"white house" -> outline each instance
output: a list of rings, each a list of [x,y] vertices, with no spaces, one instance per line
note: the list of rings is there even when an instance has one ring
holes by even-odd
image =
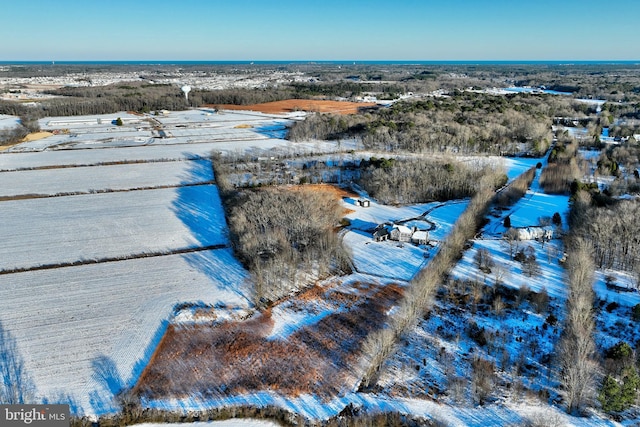
[[[413,232],[411,229],[403,225],[395,225],[395,223],[390,231],[390,239],[402,242],[410,242]]]
[[[533,226],[531,227],[524,227],[516,228],[517,234],[517,240],[535,240],[539,239],[548,240],[553,239],[554,231],[552,227],[539,227]]]

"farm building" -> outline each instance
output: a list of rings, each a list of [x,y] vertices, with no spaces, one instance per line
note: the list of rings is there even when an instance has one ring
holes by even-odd
[[[390,224],[381,224],[376,227],[373,233],[373,239],[376,241],[383,241],[389,239],[389,230],[391,226]]]
[[[356,205],[363,207],[370,207],[370,200],[362,198],[360,198],[356,200]]]
[[[413,231],[406,226],[388,223],[386,223],[377,226],[373,233],[373,237],[375,241],[391,240],[405,242],[410,242]]]

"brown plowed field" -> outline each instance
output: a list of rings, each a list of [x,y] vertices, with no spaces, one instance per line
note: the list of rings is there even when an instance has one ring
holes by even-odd
[[[363,373],[359,367],[363,341],[372,331],[382,328],[388,319],[387,314],[403,294],[402,288],[394,284],[385,285],[366,283],[351,284],[350,291],[340,286],[329,289],[315,286],[288,302],[298,310],[312,310],[318,304],[331,304],[336,310],[318,321],[303,326],[284,339],[270,338],[269,334],[274,325],[271,312],[266,311],[244,321],[228,322],[218,325],[170,326],[135,388],[135,392],[150,399],[184,398],[193,394],[206,398],[240,395],[259,391],[270,390],[289,396],[313,394],[326,398],[333,397],[346,390],[354,389]]]
[[[299,99],[291,99],[287,100],[248,105],[233,105],[229,104],[207,105],[209,107],[231,110],[246,110],[257,111],[265,113],[283,113],[301,110],[303,111],[340,114],[355,114],[364,109],[372,108],[378,105],[374,103],[364,103],[341,101]]]

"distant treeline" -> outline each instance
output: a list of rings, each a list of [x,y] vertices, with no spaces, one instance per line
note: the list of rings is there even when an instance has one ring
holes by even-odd
[[[138,82],[123,82],[116,85],[83,87],[65,87],[45,92],[60,97],[41,101],[36,105],[28,105],[7,101],[0,102],[0,114],[7,114],[37,118],[56,116],[67,116],[114,113],[120,111],[132,111],[147,113],[162,110],[182,110],[187,108],[218,104],[247,105],[289,99],[302,99],[315,97],[332,98],[347,98],[360,95],[366,90],[377,89],[392,96],[402,90],[401,87],[381,85],[375,88],[368,85],[347,82],[325,83],[297,83],[291,86],[269,87],[258,89],[241,88],[212,90],[192,89],[187,100],[179,87],[175,85]]]

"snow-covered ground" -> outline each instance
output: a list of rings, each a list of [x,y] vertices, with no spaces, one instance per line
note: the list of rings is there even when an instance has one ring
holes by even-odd
[[[23,170],[2,174],[3,185],[0,189],[0,197],[10,197],[34,195],[41,196],[53,196],[61,194],[132,190],[209,183],[214,179],[210,160],[198,160],[156,162],[133,164],[116,164],[99,166],[49,169]]]
[[[251,307],[245,285],[247,274],[227,247],[226,226],[216,185],[210,184],[213,175],[210,160],[189,160],[199,155],[208,156],[211,148],[199,146],[189,153],[184,147],[171,151],[168,145],[160,153],[151,147],[111,149],[3,154],[0,159],[5,169],[14,172],[0,172],[4,185],[0,195],[16,199],[0,202],[3,219],[0,268],[7,270],[37,268],[42,265],[70,264],[110,259],[106,262],[0,275],[0,320],[2,327],[16,338],[18,353],[35,385],[36,400],[70,403],[75,414],[96,415],[116,411],[113,394],[135,382],[152,354],[177,306],[186,303],[215,307],[220,317],[243,313]],[[220,244],[222,249],[135,259],[125,258],[154,253],[168,253],[181,248],[201,248]],[[69,193],[88,193],[70,196],[31,198],[35,195],[49,196]],[[105,166],[69,167],[63,166],[95,163],[110,164]],[[141,163],[114,164],[122,161],[145,161]],[[139,188],[155,189],[125,191]]]
[[[154,253],[165,253],[177,250],[227,244],[226,225],[216,186],[212,185],[195,186],[138,191],[5,201],[0,204],[0,215],[3,219],[3,225],[0,229],[0,270],[32,268],[50,264],[72,263],[78,261],[108,259]]]
[[[231,141],[260,141],[266,139],[282,139],[282,129],[294,119],[298,119],[304,116],[303,112],[290,113],[277,115],[238,111],[224,111],[216,112],[206,109],[196,109],[156,115],[148,114],[142,115],[123,112],[99,115],[75,117],[51,117],[38,120],[42,130],[57,133],[49,137],[20,144],[11,148],[9,152],[17,152],[49,150],[124,147],[131,147],[151,145],[165,145],[188,144],[218,141],[223,143]],[[122,126],[115,125],[118,118],[122,120]]]
[[[10,129],[13,128],[17,127],[20,123],[20,119],[18,117],[9,115],[1,114],[0,115],[0,130]]]
[[[241,286],[247,275],[228,249],[217,250],[28,272],[0,276],[0,323],[17,339],[17,348],[25,363],[25,370],[34,380],[37,398],[71,404],[76,414],[100,414],[115,411],[113,396],[120,388],[134,384],[158,343],[176,306],[184,302],[235,307],[248,307],[247,291]]]
[[[0,268],[6,272],[0,275],[0,324],[16,341],[18,354],[35,386],[36,400],[70,403],[75,414],[98,415],[115,411],[114,394],[136,382],[177,309],[184,315],[184,304],[195,304],[221,318],[243,317],[252,307],[249,298],[248,275],[227,247],[226,225],[209,158],[213,151],[262,150],[288,144],[280,140],[269,140],[260,135],[240,146],[232,141],[217,143],[121,147],[117,137],[111,141],[112,148],[45,150],[61,138],[70,138],[70,132],[17,146],[13,152],[0,154],[0,176],[4,185],[0,191],[3,225],[0,229]],[[110,127],[128,138],[138,131],[132,128],[140,117],[122,113],[125,124],[117,129],[104,117],[99,121],[96,116],[43,119],[43,129],[49,123],[72,128],[78,143],[75,148],[84,146]],[[191,249],[196,252],[170,254],[179,249]],[[5,273],[15,269],[31,271]],[[210,246],[220,247],[213,250],[202,250]]]
[[[220,421],[186,423],[180,423],[180,427],[277,427],[280,425],[271,421],[256,419],[239,419],[235,419]],[[137,424],[131,426],[133,427],[176,427],[175,423],[171,424],[167,423],[146,423],[142,424]]]
[[[212,113],[201,109],[142,118],[124,113],[109,117],[53,118],[42,120],[43,128],[68,128],[70,132],[17,146],[12,153],[0,153],[0,175],[5,181],[0,197],[117,191],[104,193],[1,201],[0,269],[33,268],[43,264],[56,264],[107,258],[112,261],[0,275],[0,323],[16,338],[18,349],[35,384],[38,399],[71,403],[75,414],[97,415],[117,411],[112,397],[122,387],[132,385],[141,373],[170,321],[189,322],[196,318],[190,303],[219,319],[243,319],[251,310],[248,275],[227,248],[115,261],[123,257],[215,245],[228,246],[224,217],[208,160],[198,160],[214,152],[243,153],[266,157],[280,154],[332,152],[337,146],[336,142],[312,141],[295,144],[281,139],[283,122],[294,118],[243,112]],[[348,291],[353,283],[406,283],[426,264],[467,204],[468,200],[397,207],[381,205],[372,200],[369,208],[357,206],[354,199],[343,199],[344,206],[354,211],[347,216],[351,223],[344,234],[344,242],[352,253],[356,273],[343,279],[341,291]],[[481,407],[446,405],[429,399],[400,397],[391,393],[346,393],[328,402],[317,396],[284,397],[271,390],[204,402],[196,396],[183,400],[146,402],[153,407],[186,411],[233,405],[278,406],[317,420],[337,415],[349,404],[372,411],[398,411],[457,426],[470,425],[497,426],[522,423],[532,417],[552,416],[562,424],[578,426],[606,426],[618,424],[595,417],[586,419],[572,418],[552,407],[526,402],[508,402]],[[494,217],[454,269],[451,276],[494,283],[499,270],[500,280],[510,287],[529,286],[534,292],[545,288],[552,297],[564,297],[563,270],[558,260],[563,252],[559,242],[522,242],[533,246],[542,273],[531,279],[521,274],[522,264],[511,260],[500,238],[504,216],[510,213],[513,226],[537,225],[539,218],[567,212],[568,200],[565,196],[547,196],[540,191],[536,178],[530,192],[499,219]],[[272,308],[273,327],[271,339],[282,339],[342,308],[318,306],[303,310],[284,304]],[[410,220],[407,225],[428,226],[430,245],[373,241],[371,232],[379,223]],[[640,302],[638,293],[615,293],[604,286],[604,272],[598,272],[596,289],[600,297],[628,307]],[[536,164],[540,159],[484,159],[504,166],[510,180]],[[474,266],[473,255],[480,248],[488,249],[497,263],[493,273],[485,276]],[[149,119],[157,120],[172,137],[152,138],[152,130],[135,130]],[[108,121],[121,116],[126,124],[117,128]],[[532,323],[545,321],[538,314],[531,314]],[[409,385],[410,375],[397,378]],[[619,284],[632,279],[618,275]],[[499,324],[486,322],[486,327],[499,328]],[[354,142],[341,141],[345,150]],[[507,326],[525,328],[512,322]]]
[[[236,68],[232,70],[213,73],[207,71],[186,69],[178,65],[163,64],[159,70],[153,66],[153,70],[111,71],[103,71],[91,70],[89,80],[86,72],[70,73],[58,76],[18,77],[4,77],[0,83],[0,87],[8,87],[31,88],[21,90],[21,92],[28,92],[30,99],[39,87],[46,88],[68,86],[78,87],[97,86],[103,86],[123,82],[141,82],[145,84],[167,84],[179,87],[186,85],[196,88],[212,90],[235,88],[263,88],[268,86],[297,81],[307,82],[310,76],[300,71],[286,71],[279,69],[267,67],[256,67],[247,63],[246,68]],[[9,99],[17,99],[14,93],[3,94]]]

